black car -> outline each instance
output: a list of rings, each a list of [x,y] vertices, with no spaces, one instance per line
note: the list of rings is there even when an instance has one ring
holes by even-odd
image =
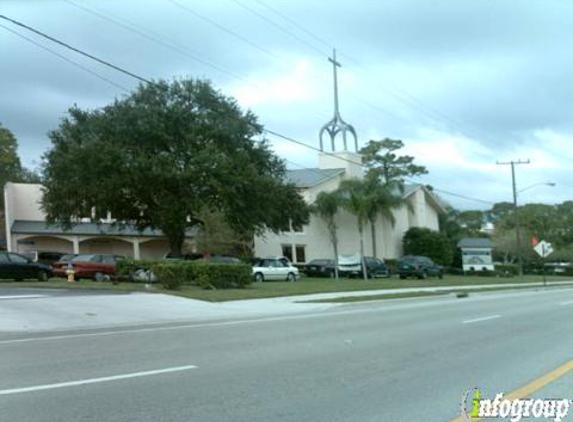
[[[309,262],[304,266],[303,271],[306,276],[313,277],[330,277],[334,276],[334,260],[328,259],[316,259]]]
[[[366,269],[367,278],[391,278],[391,271],[388,265],[385,264],[381,259],[374,257],[364,257],[364,261]],[[358,277],[363,277],[363,270],[360,261],[352,263],[339,264],[339,273],[341,276]]]
[[[398,272],[400,279],[404,279],[410,276],[416,277],[420,279],[425,279],[432,276],[443,278],[443,267],[433,262],[430,258],[423,256],[403,256],[398,263]]]
[[[59,252],[38,252],[37,257],[38,255],[37,262],[40,263],[45,264],[50,266],[54,263],[58,261],[63,260],[62,257],[68,254],[66,254]]]
[[[29,259],[19,254],[7,252],[0,252],[0,279],[13,279],[17,281],[25,279],[36,279],[40,281],[47,281],[52,275],[52,271],[50,266],[40,263],[34,263]]]

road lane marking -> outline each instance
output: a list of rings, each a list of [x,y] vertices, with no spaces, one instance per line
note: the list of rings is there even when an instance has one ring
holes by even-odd
[[[42,295],[12,295],[10,296],[0,296],[0,300],[14,299],[18,299],[37,298],[45,298],[50,296]]]
[[[571,360],[540,377],[510,393],[503,396],[504,399],[511,400],[528,398],[535,392],[553,382],[564,375],[573,370],[573,360]],[[467,418],[460,416],[450,420],[447,422],[467,422]],[[471,421],[476,422],[482,420],[481,418],[472,418]]]
[[[112,376],[79,380],[52,384],[46,384],[35,386],[20,388],[0,390],[0,395],[8,395],[26,393],[38,391],[78,386],[97,383],[108,382],[133,378],[152,376],[169,373],[185,371],[198,368],[194,365],[187,365],[185,366],[173,367],[155,370],[116,375]]]
[[[493,319],[499,318],[502,316],[500,315],[492,315],[484,317],[461,321],[465,324],[475,323],[478,322],[485,321]]]
[[[564,306],[566,305],[570,305],[573,304],[573,301],[565,301],[567,302],[562,302],[559,304]]]

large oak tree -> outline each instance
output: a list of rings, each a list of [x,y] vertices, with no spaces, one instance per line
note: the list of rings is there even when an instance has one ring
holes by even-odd
[[[308,208],[294,185],[285,183],[285,164],[271,151],[267,142],[254,140],[262,134],[262,127],[252,113],[242,111],[233,99],[223,95],[207,81],[184,79],[171,82],[162,81],[141,85],[132,94],[98,110],[82,110],[74,106],[57,129],[49,134],[53,146],[44,156],[44,179],[45,189],[42,203],[49,222],[71,228],[78,216],[90,216],[95,207],[95,217],[110,212],[119,222],[133,224],[137,229],[158,228],[168,237],[174,254],[180,253],[186,230],[201,223],[201,215],[207,211],[218,211],[232,228],[259,233],[267,229],[275,231],[288,230],[290,222],[299,225],[308,222]]]

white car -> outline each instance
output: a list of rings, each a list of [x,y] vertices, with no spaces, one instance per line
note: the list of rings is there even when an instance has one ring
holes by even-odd
[[[259,259],[253,266],[252,272],[255,282],[261,282],[267,280],[276,280],[294,282],[300,278],[299,270],[295,267],[285,258],[265,258],[263,259]]]

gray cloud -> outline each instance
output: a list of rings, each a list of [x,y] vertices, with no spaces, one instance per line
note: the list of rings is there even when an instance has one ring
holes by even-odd
[[[497,1],[443,0],[363,1],[251,0],[205,2],[177,0],[205,18],[198,17],[164,0],[89,0],[80,3],[106,16],[102,18],[60,0],[3,0],[1,12],[148,78],[207,77],[227,93],[267,91],[267,98],[245,104],[259,115],[263,125],[317,146],[319,129],[332,113],[330,68],[326,58],[332,43],[339,49],[341,62],[341,95],[343,116],[357,128],[361,141],[385,137],[401,138],[413,145],[424,142],[424,133],[431,129],[444,138],[452,136],[470,140],[480,146],[468,158],[477,163],[494,163],[496,159],[517,158],[521,154],[538,154],[531,159],[547,160],[546,154],[555,158],[552,163],[524,171],[523,184],[556,178],[565,186],[569,175],[557,142],[542,148],[534,133],[547,129],[567,139],[573,139],[573,126],[571,121],[573,88],[569,81],[573,68],[573,62],[566,50],[573,40],[570,24],[573,17],[573,4],[565,1]],[[0,121],[17,135],[24,164],[32,165],[49,146],[46,131],[55,128],[72,103],[88,109],[103,106],[124,92],[0,28],[0,54],[10,60],[0,60]],[[476,186],[474,197],[506,200],[507,176],[503,171],[483,171],[456,163],[436,165],[428,153],[419,157],[431,170],[425,182],[463,193]],[[132,90],[137,82],[6,23],[0,22],[111,80]],[[306,153],[285,141],[273,140],[281,154],[292,162],[310,166],[316,164],[316,154],[309,149]],[[279,89],[286,80],[305,89],[290,96]],[[548,202],[565,200],[568,193],[557,189],[543,197]],[[205,21],[206,17],[247,39],[248,43]],[[304,43],[269,23],[268,19],[280,24]],[[137,25],[133,31],[109,22],[117,18],[124,25]],[[466,208],[479,205],[452,199],[452,203]],[[273,7],[292,21],[284,20],[262,4]],[[460,155],[467,158],[464,141],[459,141]],[[313,37],[292,22],[317,35]],[[241,4],[265,17],[256,16]]]

